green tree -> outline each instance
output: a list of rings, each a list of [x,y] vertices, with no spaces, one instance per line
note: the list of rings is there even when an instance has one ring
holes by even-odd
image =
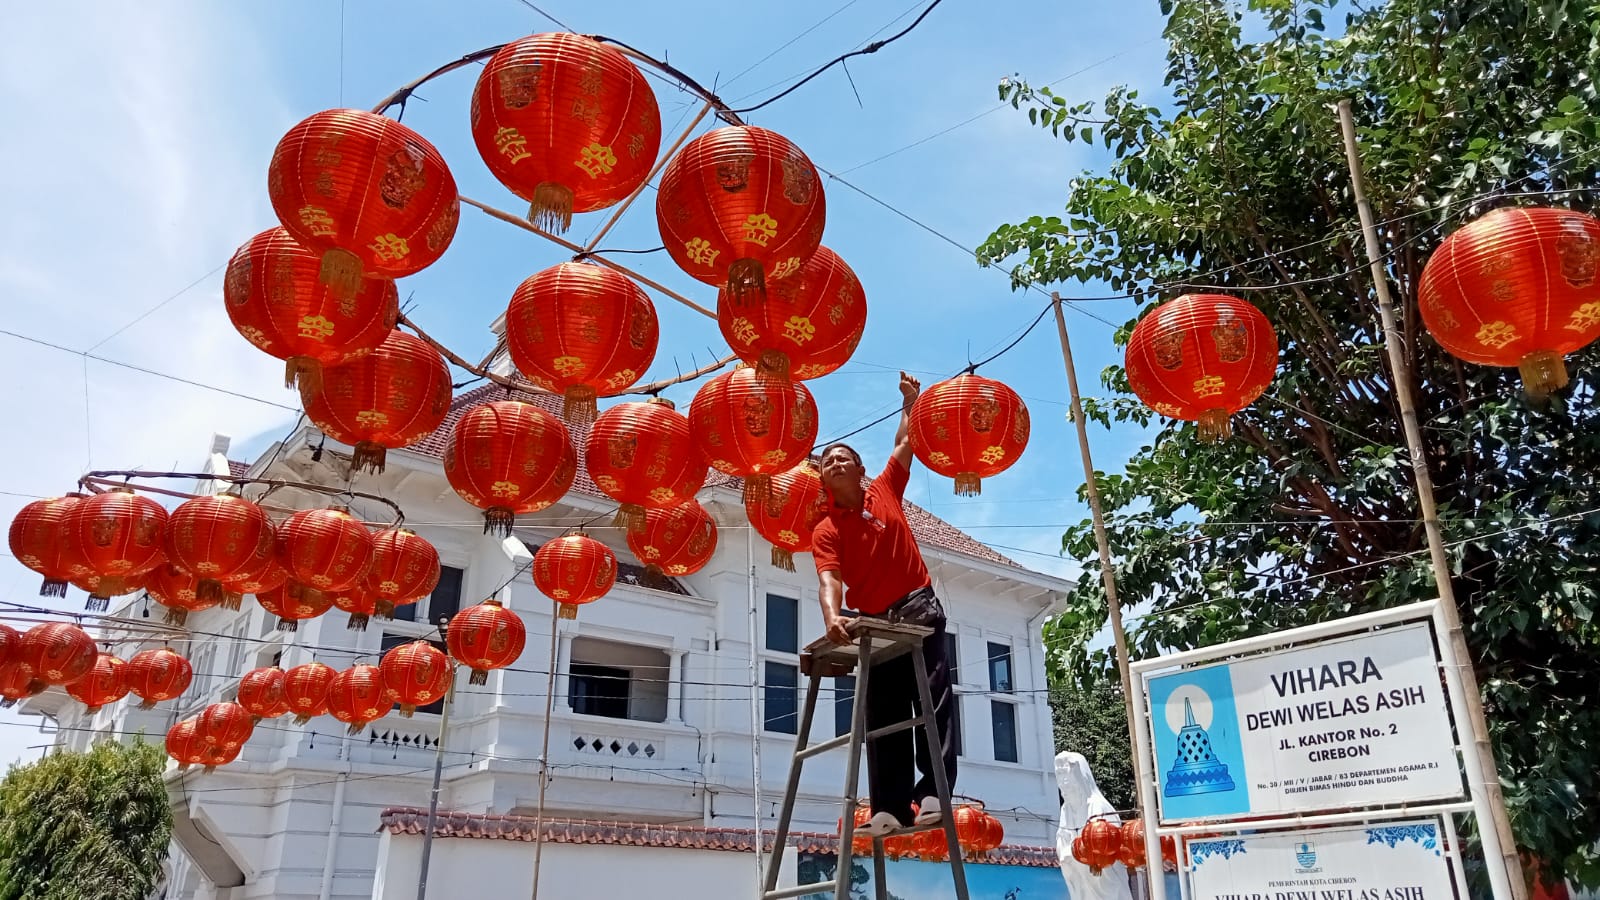
[[[161,778],[166,758],[161,748],[137,740],[129,745],[104,741],[85,753],[57,752],[29,765],[13,766],[0,785],[0,900],[140,900],[149,895],[159,878],[161,865],[167,855],[172,826],[167,793]]]
[[[1118,810],[1131,810],[1135,808],[1131,753],[1122,691],[1115,682],[1099,680],[1079,690],[1061,689],[1053,690],[1050,695],[1056,751],[1076,751],[1084,756],[1104,797]]]
[[[1370,280],[1332,103],[1352,97],[1389,281],[1399,308],[1427,455],[1437,486],[1456,590],[1493,732],[1518,843],[1584,884],[1600,882],[1600,623],[1596,622],[1600,528],[1599,352],[1593,347],[1569,360],[1573,383],[1544,406],[1527,402],[1512,371],[1461,364],[1445,354],[1421,327],[1416,287],[1424,264],[1444,233],[1498,205],[1537,203],[1593,208],[1600,152],[1600,104],[1592,77],[1600,52],[1600,5],[1591,0],[1394,0],[1369,4],[1322,0],[1249,0],[1244,10],[1219,0],[1165,0],[1169,101],[1158,108],[1119,88],[1099,103],[1078,103],[1013,78],[1001,83],[1001,96],[1065,140],[1099,142],[1113,161],[1070,181],[1063,214],[999,227],[980,251],[981,263],[1015,262],[1017,284],[1104,283],[1138,296],[1142,308],[1203,284],[1246,295],[1276,324],[1282,349],[1278,376],[1268,394],[1235,419],[1235,440],[1204,445],[1192,425],[1158,421],[1133,398],[1118,366],[1102,375],[1114,397],[1089,408],[1095,421],[1153,425],[1153,437],[1118,474],[1101,475],[1120,592],[1144,612],[1129,637],[1139,658],[1433,597],[1434,590]],[[1058,683],[1088,685],[1116,677],[1106,653],[1088,646],[1107,618],[1091,528],[1086,521],[1063,535],[1063,551],[1089,565],[1066,611],[1046,631]]]

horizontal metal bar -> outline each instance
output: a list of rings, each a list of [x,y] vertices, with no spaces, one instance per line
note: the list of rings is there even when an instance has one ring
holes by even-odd
[[[851,740],[851,734],[847,733],[835,738],[796,751],[794,759],[798,762],[845,745]]]
[[[1428,618],[1439,601],[1430,600],[1384,610],[1319,623],[1209,647],[1131,662],[1130,671],[1138,672],[1202,663],[1314,639],[1335,637],[1358,632],[1374,627]]]
[[[919,715],[910,719],[869,731],[863,738],[864,741],[874,740],[900,731],[925,725],[927,721],[926,715]],[[843,746],[851,740],[851,734],[847,734],[810,746],[796,752],[795,757],[797,762]]]

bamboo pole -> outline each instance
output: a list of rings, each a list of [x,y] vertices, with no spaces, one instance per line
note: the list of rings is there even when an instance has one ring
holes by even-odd
[[[449,717],[455,692],[458,671],[452,664],[450,683],[441,713],[432,786],[424,835],[423,849],[421,856],[417,900],[425,900],[426,894],[432,847],[441,787],[443,762]]]
[[[1493,828],[1479,828],[1484,840],[1486,857],[1492,854],[1491,843],[1497,845],[1504,870],[1488,865],[1491,882],[1506,880],[1512,900],[1527,900],[1527,888],[1501,789],[1480,690],[1461,623],[1438,517],[1433,487],[1414,403],[1413,388],[1388,284],[1372,211],[1366,194],[1350,99],[1338,101],[1338,118],[1383,328],[1385,341],[1409,453],[1442,615],[1464,687],[1468,728],[1475,750],[1476,767],[1469,762],[1469,781],[1486,797]],[[1506,896],[1500,885],[1496,884],[1496,896]]]

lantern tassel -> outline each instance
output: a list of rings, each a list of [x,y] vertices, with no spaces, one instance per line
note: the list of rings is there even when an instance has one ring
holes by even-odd
[[[156,704],[156,700],[146,699],[141,699],[141,702],[136,706],[140,710],[149,710],[155,708]]]
[[[1519,362],[1519,369],[1526,394],[1532,401],[1541,402],[1547,399],[1551,392],[1567,386],[1569,377],[1562,355],[1549,351],[1537,351],[1525,354]]]
[[[387,600],[377,600],[375,603],[375,614],[380,617],[393,620],[396,606],[394,602]]]
[[[742,492],[742,499],[747,504],[755,503],[765,505],[771,494],[771,476],[766,474],[754,474],[745,477]]]
[[[558,603],[558,619],[564,619],[575,620],[578,615],[578,608],[575,604]]]
[[[370,441],[358,441],[354,446],[351,465],[354,471],[366,471],[374,473],[383,473],[386,463],[386,446]]]
[[[641,579],[645,586],[657,589],[662,589],[666,587],[667,583],[665,573],[658,565],[652,563],[646,566],[644,573]]]
[[[632,533],[639,534],[644,532],[646,521],[646,512],[644,508],[636,504],[624,503],[619,508],[613,521],[614,527],[623,528]]]
[[[216,765],[205,765],[203,768],[203,773],[208,775],[214,773],[216,769]]]
[[[229,610],[237,611],[241,608],[242,600],[242,594],[239,592],[224,590],[221,599],[220,604],[222,608]]]
[[[177,768],[179,772],[184,772],[188,770],[191,764],[187,762],[179,762]]]
[[[412,718],[416,710],[416,706],[411,704],[401,704],[398,708],[399,716],[406,718]]]
[[[1214,409],[1203,412],[1198,421],[1198,433],[1202,441],[1213,443],[1232,438],[1230,414],[1226,409]]]
[[[109,606],[109,598],[104,596],[92,595],[87,599],[84,610],[98,612],[106,611]]]
[[[335,248],[323,253],[318,282],[325,284],[338,299],[349,299],[355,296],[361,285],[363,274],[362,265],[358,257],[349,251]]]
[[[195,595],[197,600],[215,604],[224,601],[224,589],[220,582],[214,579],[201,579],[196,586]]]
[[[370,617],[368,614],[358,613],[350,614],[350,617],[347,626],[347,630],[363,631],[367,630]]]
[[[761,352],[756,368],[757,379],[783,382],[789,382],[792,378],[790,357],[782,351],[770,349]]]
[[[484,513],[484,533],[504,537],[511,536],[515,518],[515,512],[508,508],[502,507],[492,507]]]
[[[535,188],[528,217],[529,221],[542,230],[555,234],[564,233],[570,227],[574,201],[574,193],[569,187],[552,182],[541,182]]]
[[[981,494],[981,478],[976,473],[970,472],[957,473],[954,479],[954,493],[958,496],[977,496]]]
[[[298,387],[304,400],[314,399],[320,395],[322,387],[322,372],[320,362],[313,358],[302,356],[293,356],[285,360],[285,387],[292,389]]]
[[[751,302],[765,301],[766,297],[764,270],[759,260],[745,258],[734,261],[728,268],[727,292],[736,307],[744,306]]]
[[[277,628],[278,631],[289,632],[295,632],[299,629],[297,621],[288,619],[280,618]]]
[[[358,735],[368,723],[359,721],[349,724],[345,732],[350,735]]]
[[[47,579],[42,582],[39,593],[40,596],[49,597],[65,597],[67,594],[67,589],[68,583],[64,580]]]
[[[165,624],[177,626],[183,626],[186,622],[188,611],[183,609],[168,607],[163,618]]]
[[[578,425],[592,423],[597,415],[597,391],[590,385],[573,385],[565,390],[562,417],[568,424]]]
[[[771,561],[773,566],[788,572],[796,572],[793,554],[790,550],[777,546],[772,546]]]
[[[488,670],[473,669],[469,680],[469,684],[474,685],[485,685],[487,682]]]
[[[296,714],[294,718],[294,724],[303,726],[309,722],[314,716],[307,714]]]

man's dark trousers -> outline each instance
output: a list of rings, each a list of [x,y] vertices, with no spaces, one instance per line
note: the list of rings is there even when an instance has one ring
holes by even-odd
[[[890,812],[907,825],[912,824],[911,803],[937,794],[929,751],[923,730],[908,729],[868,742],[869,785],[872,812]],[[873,666],[867,683],[867,728],[871,730],[898,723],[919,714],[921,706],[912,657],[906,654]],[[946,620],[942,613],[933,621],[914,622],[935,628],[924,641],[921,652],[928,672],[929,688],[934,704],[934,716],[942,746],[942,763],[953,792],[957,774],[957,754],[952,732],[954,701],[946,642]],[[913,743],[916,768],[922,777],[912,782]],[[894,619],[893,608],[880,618]]]

